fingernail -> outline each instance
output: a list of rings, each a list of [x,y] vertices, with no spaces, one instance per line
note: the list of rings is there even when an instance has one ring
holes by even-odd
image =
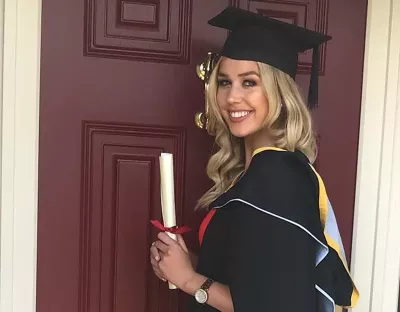
[[[163,278],[162,281],[165,282],[166,282],[166,279]]]

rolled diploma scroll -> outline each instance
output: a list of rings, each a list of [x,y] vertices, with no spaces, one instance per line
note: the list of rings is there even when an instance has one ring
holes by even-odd
[[[173,155],[169,153],[161,153],[160,159],[160,170],[161,192],[161,202],[163,222],[165,227],[171,227],[176,226],[175,201],[174,185],[173,162]],[[167,232],[168,235],[175,240],[177,239],[175,234]],[[169,289],[178,289],[174,284],[169,283]]]

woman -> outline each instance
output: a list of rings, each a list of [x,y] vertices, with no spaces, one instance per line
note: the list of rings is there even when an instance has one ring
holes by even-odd
[[[211,209],[200,227],[201,248],[196,271],[192,265],[187,247],[179,234],[177,243],[162,231],[151,248],[151,261],[154,271],[160,278],[170,281],[183,291],[193,296],[189,311],[295,311],[299,312],[334,311],[335,305],[354,306],[358,298],[358,293],[348,273],[333,211],[328,200],[322,180],[310,165],[315,159],[315,140],[312,130],[310,113],[293,79],[297,68],[297,56],[299,52],[314,48],[312,78],[310,86],[310,103],[315,105],[318,70],[318,46],[327,41],[330,37],[252,13],[230,7],[208,22],[212,25],[231,30],[209,81],[207,96],[209,105],[208,130],[214,134],[219,151],[210,158],[207,173],[215,184],[199,201],[199,207]]]

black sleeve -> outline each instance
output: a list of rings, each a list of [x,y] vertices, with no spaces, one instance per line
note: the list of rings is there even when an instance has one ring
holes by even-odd
[[[278,311],[283,312],[316,312],[315,265],[315,258],[316,246],[314,240],[303,230],[297,226],[242,203],[237,203],[234,208],[236,223],[238,230],[232,231],[232,241],[231,248],[228,248],[230,254],[228,258],[233,262],[229,264],[231,273],[229,285],[235,312],[263,311],[272,312]]]

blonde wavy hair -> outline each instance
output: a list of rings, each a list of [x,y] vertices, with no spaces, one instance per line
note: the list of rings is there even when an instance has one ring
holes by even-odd
[[[264,92],[269,104],[269,113],[262,127],[268,127],[268,132],[274,142],[274,146],[290,151],[299,150],[305,154],[311,163],[315,162],[316,154],[316,141],[312,126],[311,114],[303,98],[295,81],[287,74],[267,64],[257,62]],[[222,116],[217,101],[217,93],[218,89],[217,78],[221,62],[221,58],[217,63],[210,78],[206,96],[209,106],[209,117],[208,124],[210,134],[215,135],[215,141],[218,151],[210,157],[207,167],[207,175],[214,182],[214,186],[205,193],[199,200],[196,208],[207,208],[209,204],[227,190],[234,181],[244,170],[245,163],[244,144],[244,139],[233,136]]]

